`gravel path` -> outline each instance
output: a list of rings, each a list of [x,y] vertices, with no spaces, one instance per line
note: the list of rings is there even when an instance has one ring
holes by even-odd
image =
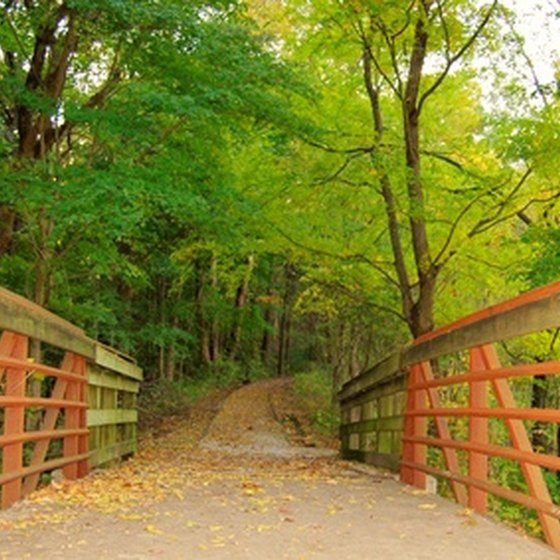
[[[181,424],[121,468],[88,477],[83,481],[50,489],[0,515],[0,558],[128,560],[162,559],[303,560],[556,560],[560,556],[549,548],[437,497],[419,492],[369,468],[358,468],[334,458],[332,449],[292,445],[298,436],[283,423],[289,388],[285,381],[268,381],[244,386],[228,397],[210,425],[198,428],[200,445],[195,447],[191,433],[193,422]]]

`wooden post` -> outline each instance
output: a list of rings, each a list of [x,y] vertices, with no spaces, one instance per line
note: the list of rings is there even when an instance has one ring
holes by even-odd
[[[5,409],[4,430],[4,435],[21,435],[24,431],[25,406],[21,404],[16,406],[10,406]],[[26,370],[22,368],[8,368],[6,372],[6,396],[24,399],[26,388]],[[19,442],[3,447],[3,472],[7,473],[21,471],[23,467],[23,443]],[[6,508],[21,498],[22,479],[18,478],[5,484],[2,490],[2,507]],[[26,361],[28,355],[28,338],[21,335],[14,335],[12,340],[13,344],[10,350],[10,357]]]
[[[460,474],[459,461],[455,450],[447,447],[443,447],[442,452],[448,469],[451,473]],[[448,423],[446,418],[441,416],[435,416],[434,419],[439,438],[449,440],[451,439]],[[452,480],[451,484],[456,500],[461,504],[466,506],[468,502],[466,487],[456,481]],[[422,362],[419,369],[421,381],[426,382],[433,381],[434,378],[431,366],[429,362]],[[436,388],[427,388],[427,395],[431,408],[440,408],[441,406],[439,395]]]
[[[426,445],[408,442],[403,445],[403,460],[424,465],[426,464],[427,449]],[[404,430],[404,435],[408,437],[425,436],[427,432],[427,418],[422,416],[406,416]],[[410,484],[422,489],[426,489],[426,475],[424,472],[404,466],[401,470],[401,480],[406,483]],[[425,390],[408,389],[407,396],[407,412],[414,410],[421,410],[426,408],[426,394]],[[422,381],[422,375],[421,364],[414,364],[410,367],[409,380],[409,385],[411,386]]]
[[[488,459],[487,455],[470,451],[468,463],[470,477],[477,479],[484,482],[488,481]],[[476,444],[484,444],[488,443],[488,418],[471,416],[469,419],[469,442]],[[477,382],[469,381],[469,404],[470,408],[486,408],[488,405],[487,381],[479,381]],[[469,506],[476,511],[480,513],[486,513],[488,505],[488,495],[485,491],[469,486]],[[486,365],[483,356],[482,349],[478,347],[470,349],[470,366],[469,371],[472,373],[486,369]]]
[[[73,373],[78,373],[84,377],[84,382],[78,381],[69,381],[66,390],[66,400],[85,402],[85,360],[82,356],[74,355],[72,369]],[[87,437],[76,435],[73,435],[64,437],[63,448],[63,457],[68,458],[87,452]],[[87,428],[86,413],[83,409],[73,407],[65,409],[65,429],[74,429]],[[66,479],[75,479],[85,475],[88,469],[87,462],[82,461],[71,463],[63,467],[63,473]]]
[[[531,496],[548,503],[553,503],[541,469],[538,465],[530,464],[524,461],[519,462]],[[534,452],[523,421],[516,419],[506,419],[505,423],[511,438],[513,448],[524,452]],[[559,520],[542,512],[537,512],[547,542],[556,549],[560,549],[560,524]],[[500,406],[506,408],[516,408],[517,404],[507,380],[503,379],[492,380],[492,386]],[[488,369],[496,369],[502,366],[493,345],[485,345],[481,350],[481,354],[486,364]]]

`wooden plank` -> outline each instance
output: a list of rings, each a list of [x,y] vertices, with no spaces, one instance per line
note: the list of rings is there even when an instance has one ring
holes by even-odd
[[[39,373],[45,376],[65,379],[71,381],[83,381],[83,377],[69,371],[65,371],[59,368],[49,366],[29,360],[30,359],[22,360],[1,356],[0,357],[0,367],[5,367],[20,368]]]
[[[77,383],[79,398],[83,403],[87,405],[87,370],[86,359],[83,357],[79,357],[78,363],[76,364],[75,369],[76,373],[79,373],[86,383]],[[78,453],[83,456],[87,456],[89,451],[89,435],[81,433],[83,434],[78,434]],[[89,458],[85,458],[77,462],[77,475],[80,479],[89,473]],[[78,409],[79,423],[79,429],[87,429],[87,415],[86,408]]]
[[[90,410],[87,411],[87,423],[88,427],[93,427],[110,425],[124,423],[136,423],[138,418],[138,410],[122,409]]]
[[[404,441],[416,442],[431,446],[443,448],[459,449],[467,451],[474,451],[494,457],[500,457],[514,461],[527,463],[541,466],[551,470],[560,471],[560,457],[527,451],[523,451],[510,447],[505,447],[489,444],[472,443],[465,441],[459,441],[451,439],[436,438],[430,437],[403,437]],[[451,472],[451,469],[447,469]]]
[[[37,442],[33,450],[31,461],[32,466],[40,464],[44,462],[48,449],[50,443],[50,439],[43,439]],[[48,433],[54,430],[61,408],[48,408],[41,423],[40,430]],[[58,378],[51,392],[51,398],[57,400],[63,399],[68,383],[65,378]],[[23,494],[27,495],[35,490],[39,481],[39,473],[33,473],[25,479],[23,487]],[[61,369],[68,371],[73,371],[76,355],[66,351],[61,364]]]
[[[338,399],[342,402],[350,398],[354,398],[364,392],[370,390],[377,385],[385,383],[397,378],[406,376],[406,372],[402,371],[400,353],[395,353],[384,360],[378,363],[355,378],[344,384],[341,390],[338,394]]]
[[[404,434],[407,438],[411,438],[415,436],[425,437],[427,433],[427,419],[421,415],[413,416],[407,413],[412,410],[420,411],[426,409],[427,401],[427,396],[425,391],[419,390],[407,390],[406,409],[407,412],[404,424]],[[401,478],[403,482],[410,484],[422,489],[426,489],[426,477],[424,472],[416,469],[410,469],[404,462],[425,464],[427,455],[427,447],[407,439],[407,443],[403,446],[403,466],[401,470]],[[409,380],[411,385],[423,381],[423,377],[420,363],[411,366]]]
[[[0,474],[0,485],[8,483],[18,478],[26,477],[36,473],[39,473],[57,469],[66,465],[72,462],[87,460],[88,458],[88,454],[80,456],[76,456],[69,458],[61,458],[55,459],[36,465],[22,468],[20,471]]]
[[[23,467],[23,444],[22,441],[3,447],[2,471],[7,474],[15,474],[20,473]],[[24,432],[25,406],[20,404],[7,408],[4,412],[4,436],[16,436]],[[18,401],[25,398],[26,385],[25,370],[8,368],[6,372],[6,398],[13,398]],[[7,508],[21,498],[22,484],[22,479],[19,475],[13,477],[10,481],[5,483],[2,489],[2,507]],[[22,360],[28,356],[28,338],[22,335],[17,335],[12,340],[13,344],[9,354],[16,358]]]
[[[560,297],[556,284],[552,293],[544,292],[541,299],[521,300],[517,306],[511,307],[508,302],[477,313],[471,321],[466,323],[462,322],[452,324],[434,333],[433,337],[426,340],[419,339],[414,345],[404,349],[402,356],[403,365],[429,360],[442,355],[462,350],[524,335],[551,328],[557,328],[560,324]]]
[[[450,472],[460,473],[459,461],[455,452],[453,449],[444,447],[442,450],[447,467]],[[439,437],[443,439],[450,439],[450,434],[447,419],[443,417],[436,417],[434,419]],[[463,505],[467,506],[467,491],[465,487],[452,480],[451,485],[457,502]],[[427,362],[420,364],[421,377],[424,382],[429,382],[434,380],[433,372],[429,363]],[[441,405],[437,390],[431,388],[426,391],[431,408],[439,408]]]
[[[123,377],[105,370],[89,365],[88,368],[88,384],[91,386],[107,388],[133,393],[138,393],[140,389],[140,383],[135,380]],[[90,403],[90,407],[97,408]]]
[[[471,450],[468,456],[469,476],[478,480],[487,481],[488,477],[488,456]],[[469,443],[488,444],[488,417],[469,417]],[[469,384],[469,406],[472,408],[483,408],[488,406],[487,382],[471,380]],[[471,486],[469,489],[469,506],[474,510],[482,514],[487,513],[488,505],[488,494],[484,491],[478,488]],[[486,366],[481,348],[473,348],[470,352],[470,371],[474,373],[481,370],[485,370]]]
[[[142,369],[135,364],[131,358],[126,357],[115,350],[100,344],[96,342],[95,347],[95,354],[94,363],[100,366],[119,373],[123,375],[137,380],[142,382],[143,376]]]
[[[341,425],[341,433],[345,434],[354,433],[365,433],[375,431],[397,431],[403,429],[404,421],[404,416],[395,416],[391,417],[387,417],[374,419],[352,423]]]
[[[87,404],[77,400],[69,400],[61,399],[61,400],[37,397],[5,396],[0,396],[0,405],[7,408],[21,406],[27,407],[50,408],[64,408],[68,409],[73,408],[86,408]]]
[[[548,376],[560,374],[560,361],[551,361],[547,362],[523,364],[519,364],[509,367],[502,367],[495,370],[489,369],[485,369],[464,374],[451,375],[447,377],[432,380],[412,385],[411,388],[416,389],[437,388],[446,386],[472,382],[473,381],[486,381],[498,379],[510,379],[520,377],[530,377],[538,375]]]
[[[535,465],[520,461],[520,465],[528,486],[530,495],[535,499],[553,504],[541,468]],[[533,452],[533,448],[522,420],[510,419],[505,420],[514,448],[524,452]],[[555,548],[560,549],[560,522],[538,509],[540,523],[548,543]],[[498,379],[491,383],[501,408],[515,408],[517,405],[507,380]],[[486,345],[483,349],[482,355],[487,368],[491,369],[502,367],[494,348]]]
[[[38,442],[42,440],[55,439],[60,439],[65,437],[68,435],[86,435],[89,433],[87,429],[82,429],[69,431],[62,429],[57,429],[59,430],[45,431],[27,432],[10,436],[0,435],[0,448],[14,443],[23,442],[32,442],[30,441]]]
[[[79,410],[75,408],[66,408],[64,415],[64,428],[70,430],[75,430],[81,428]],[[64,438],[63,443],[63,457],[69,458],[79,454],[79,437],[75,435]],[[68,383],[65,393],[66,398],[75,402],[80,402],[80,384],[74,381]],[[73,462],[63,466],[63,473],[65,478],[73,480],[78,478],[78,467],[77,463]]]
[[[90,454],[89,460],[92,466],[96,467],[131,454],[136,452],[136,440],[133,439],[125,441],[116,443],[112,445],[93,450]]]
[[[34,338],[69,351],[94,359],[94,349],[95,343],[84,334],[82,330],[52,313],[22,297],[0,287],[0,329],[10,331],[21,334],[30,338]]]
[[[534,509],[540,514],[553,517],[553,521],[557,521],[560,516],[560,507],[513,490],[498,485],[490,482],[477,480],[471,477],[460,475],[425,465],[408,461],[401,461],[401,464],[411,469],[417,469],[429,474],[442,477],[459,482],[466,485],[473,486],[488,493],[491,493],[501,498],[524,506],[530,509]]]
[[[423,416],[476,417],[542,421],[560,423],[560,410],[556,409],[538,409],[516,408],[503,407],[481,408],[457,407],[447,408],[446,407],[429,409],[419,408],[406,411],[405,416]],[[494,384],[500,384],[505,380],[497,380]]]

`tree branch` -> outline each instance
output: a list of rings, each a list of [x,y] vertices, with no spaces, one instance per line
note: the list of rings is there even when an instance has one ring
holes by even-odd
[[[390,283],[398,287],[397,281],[383,268],[382,263],[378,263],[361,254],[342,255],[321,249],[314,248],[307,245],[296,240],[284,231],[278,226],[269,220],[266,220],[270,227],[271,227],[279,234],[295,246],[311,253],[323,256],[340,261],[346,261],[363,263],[368,265],[378,272]]]
[[[480,35],[490,19],[495,9],[498,4],[498,0],[494,0],[488,11],[473,33],[456,53],[448,58],[446,66],[436,79],[434,83],[421,95],[418,105],[418,113],[421,113],[422,108],[427,99],[439,88],[449,73],[452,67],[465,53],[474,43]]]

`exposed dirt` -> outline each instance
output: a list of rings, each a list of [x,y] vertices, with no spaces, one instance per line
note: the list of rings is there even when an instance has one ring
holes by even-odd
[[[158,429],[162,437],[145,439],[140,454],[118,468],[97,472],[78,482],[58,482],[0,515],[0,558],[67,559],[244,559],[477,560],[555,560],[560,556],[547,547],[441,499],[400,485],[394,478],[365,467],[358,468],[335,458],[336,449],[320,446],[324,441],[313,436],[292,398],[288,381],[278,380],[249,384],[230,394],[207,399],[186,418],[174,418]]]

